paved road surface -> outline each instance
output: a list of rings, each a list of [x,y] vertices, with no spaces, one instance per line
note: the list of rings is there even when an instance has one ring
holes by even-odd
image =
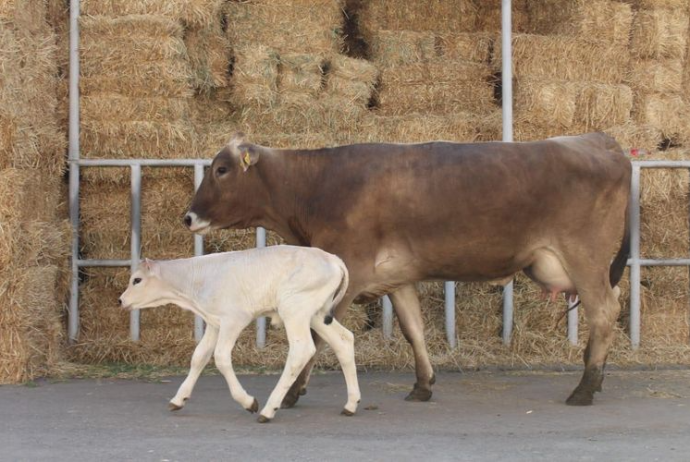
[[[135,460],[140,461],[383,461],[508,460],[531,461],[690,461],[690,371],[624,372],[610,372],[593,407],[573,408],[562,403],[579,379],[579,373],[440,373],[431,403],[409,403],[402,401],[413,379],[412,373],[360,373],[363,397],[358,414],[350,418],[338,415],[345,401],[345,385],[340,373],[315,375],[308,393],[293,410],[280,410],[272,423],[262,424],[231,400],[222,376],[202,377],[186,408],[176,413],[167,412],[167,400],[173,396],[183,377],[173,377],[160,383],[125,380],[79,380],[57,383],[41,382],[38,387],[0,386],[0,461],[50,460],[59,461]],[[239,377],[247,390],[264,403],[278,377],[273,375]]]

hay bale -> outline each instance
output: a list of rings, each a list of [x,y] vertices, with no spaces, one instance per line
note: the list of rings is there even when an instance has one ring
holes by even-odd
[[[379,78],[379,70],[369,62],[365,60],[347,57],[342,55],[337,55],[330,58],[326,78],[324,104],[328,105],[330,101],[345,100],[349,102],[346,107],[353,106],[357,107],[343,113],[350,115],[344,119],[352,119],[351,111],[360,112],[358,108],[363,108],[368,106]]]
[[[630,5],[620,2],[604,0],[577,0],[564,3],[557,0],[537,0],[528,3],[529,15],[529,28],[532,33],[547,35],[564,35],[586,37],[592,39],[601,40],[617,46],[627,46],[630,38],[631,25],[633,20],[633,13]]]
[[[342,4],[341,0],[320,0],[312,2],[263,0],[255,0],[247,2],[226,2],[225,11],[228,37],[233,48],[244,48],[258,44],[274,49],[281,53],[296,53],[323,54],[338,53],[343,49],[342,28],[343,19]]]
[[[55,297],[55,292],[58,279],[58,268],[54,266],[42,266],[14,272],[11,276],[0,281],[0,383],[19,383],[49,374],[58,362],[63,334],[61,318],[61,305]]]
[[[469,113],[445,115],[417,114],[409,114],[398,116],[391,116],[369,115],[363,123],[357,142],[411,143],[416,143],[437,140],[464,142],[470,142],[477,141],[480,136],[479,130],[482,117]]]
[[[220,20],[211,27],[197,28],[188,29],[184,39],[193,73],[193,86],[202,92],[208,93],[213,88],[228,86],[231,50],[230,44],[225,34],[220,27]]]
[[[379,30],[372,38],[370,46],[371,59],[382,66],[386,66],[410,64],[424,62],[432,60],[437,56],[436,43],[436,35],[432,32],[422,32],[395,30]]]
[[[633,24],[630,48],[632,55],[639,58],[663,60],[670,59],[684,59],[687,46],[688,26],[688,14],[681,10],[668,10],[658,9],[656,10],[641,10],[637,13]]]
[[[592,83],[581,83],[579,89],[576,104],[575,122],[577,127],[583,132],[600,130],[607,127],[611,124],[616,125],[622,124],[630,120],[630,116],[633,103],[633,93],[629,86]]]
[[[477,3],[478,11],[477,30],[484,32],[501,32],[502,12],[501,0],[484,0]],[[528,7],[528,2],[524,0],[510,2],[512,6],[511,15],[511,28],[514,33],[520,33],[527,32],[529,24]]]
[[[604,129],[605,132],[616,139],[623,149],[641,149],[650,152],[656,150],[662,141],[663,137],[660,130],[650,125],[639,125],[631,121],[623,124]]]
[[[15,224],[32,221],[52,222],[55,218],[55,213],[59,203],[62,199],[57,192],[59,179],[51,176],[47,176],[40,169],[19,169],[10,168],[0,170],[0,215],[3,224]]]
[[[23,31],[29,36],[40,34],[45,31],[47,13],[46,2],[42,1],[28,0],[3,0],[0,5],[0,21],[11,28]]]
[[[487,33],[458,33],[456,34],[445,34],[437,37],[439,50],[441,59],[445,61],[469,61],[481,63],[489,63],[490,51],[493,44],[492,36]]]
[[[164,17],[174,21],[183,21],[187,24],[201,27],[210,26],[217,19],[223,0],[92,0],[81,0],[81,14],[85,16],[96,16],[100,15],[113,17],[133,15],[150,15]]]
[[[280,70],[278,88],[279,92],[303,92],[310,95],[315,96],[320,92],[322,85],[324,67],[326,63],[325,57],[319,55],[287,53],[280,56]]]
[[[678,10],[687,11],[689,7],[687,0],[625,0],[627,4],[630,3],[636,8],[642,10],[666,9],[673,10]]]
[[[122,122],[135,121],[142,122],[146,121],[162,123],[181,120],[191,120],[191,113],[189,100],[185,98],[164,98],[160,97],[140,98],[134,98],[110,94],[92,96],[84,96],[80,98],[80,104],[81,118],[86,121],[97,122]]]
[[[681,60],[640,60],[631,62],[629,75],[626,79],[626,84],[638,92],[651,93],[678,93],[682,91],[683,71],[683,64]]]
[[[526,76],[557,80],[580,81],[589,81],[601,83],[622,83],[626,75],[629,58],[628,48],[613,46],[606,42],[589,40],[584,38],[557,36],[544,36],[524,34],[516,34],[513,38],[512,44],[513,50],[513,71],[516,78],[520,79]],[[495,40],[494,45],[494,54],[492,58],[492,65],[495,72],[500,72],[502,63],[500,40]]]
[[[478,8],[474,1],[466,0],[434,0],[422,2],[411,2],[403,0],[372,0],[362,4],[358,17],[360,29],[365,40],[371,42],[379,30],[407,30],[423,32],[428,31],[440,33],[472,32],[476,30],[478,15]]]
[[[515,103],[517,111],[516,120],[525,119],[536,125],[540,124],[560,126],[566,128],[573,126],[576,109],[577,98],[579,93],[579,83],[563,81],[553,81],[525,78],[518,80],[515,89]]]
[[[690,116],[688,113],[688,108],[683,99],[680,95],[652,93],[636,93],[635,96],[632,114],[635,121],[640,124],[648,124],[656,128],[662,132],[665,137],[670,138],[678,138],[686,140],[690,139],[690,128],[687,123]]]
[[[384,69],[381,76],[381,86],[378,96],[380,110],[383,115],[397,115],[412,112],[444,113],[459,112],[488,112],[493,106],[493,86],[490,81],[491,75],[489,67],[476,63],[451,62],[447,63],[424,63],[392,67]]]
[[[278,73],[279,58],[277,53],[272,49],[263,45],[248,45],[235,48],[235,61],[233,77],[233,98],[239,105],[274,106],[277,95]]]

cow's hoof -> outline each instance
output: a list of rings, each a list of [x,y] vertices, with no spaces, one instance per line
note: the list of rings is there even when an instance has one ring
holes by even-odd
[[[180,406],[171,402],[168,405],[168,410],[172,412],[181,410],[183,407],[184,406]]]
[[[257,422],[260,423],[268,423],[272,420],[263,415],[259,415],[258,419],[257,417]]]
[[[341,410],[341,415],[350,417],[355,415],[355,412],[349,410],[345,408],[343,408],[342,412]]]
[[[297,392],[293,392],[293,389],[289,390],[285,396],[281,404],[281,409],[288,409],[294,407],[298,401],[300,396],[304,396],[307,392],[306,388],[302,388]]]
[[[248,408],[245,409],[252,414],[258,412],[259,408],[259,404],[256,398],[254,398],[252,405]]]
[[[580,390],[576,389],[570,396],[566,401],[566,404],[572,406],[588,406],[593,404],[593,392],[586,390]]]
[[[405,401],[414,402],[425,402],[430,400],[433,392],[429,389],[420,388],[416,383],[411,391],[406,398],[405,396]]]

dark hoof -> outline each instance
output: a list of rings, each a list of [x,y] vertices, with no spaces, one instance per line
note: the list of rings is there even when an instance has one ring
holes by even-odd
[[[256,398],[254,398],[254,400],[250,408],[245,409],[252,414],[258,412],[259,408],[259,404]]]
[[[436,376],[434,373],[429,381],[430,385],[434,385],[436,382]]]
[[[430,400],[432,396],[431,390],[427,390],[416,388],[405,397],[405,401],[412,402],[425,402]]]
[[[589,391],[580,391],[576,389],[566,401],[566,404],[572,406],[588,406],[593,404],[593,392]]]
[[[168,406],[169,411],[173,411],[172,412],[181,410],[184,407],[180,406],[179,406],[171,402],[170,402]]]
[[[259,415],[258,419],[257,417],[257,422],[260,423],[268,423],[272,420],[262,415]]]
[[[355,413],[344,408],[341,412],[341,415],[351,417],[349,416],[354,416]]]
[[[281,409],[288,409],[294,407],[298,401],[300,396],[306,395],[306,389],[301,389],[300,391],[295,393],[290,390],[286,395],[283,400],[281,404]]]

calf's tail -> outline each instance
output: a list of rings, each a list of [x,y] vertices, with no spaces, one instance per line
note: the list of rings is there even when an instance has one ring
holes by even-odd
[[[333,311],[337,305],[341,302],[348,288],[349,284],[349,273],[346,266],[342,260],[338,258],[337,261],[338,266],[341,271],[341,281],[339,286],[334,295],[330,310],[324,317],[324,324],[329,325],[333,322],[334,316]]]

